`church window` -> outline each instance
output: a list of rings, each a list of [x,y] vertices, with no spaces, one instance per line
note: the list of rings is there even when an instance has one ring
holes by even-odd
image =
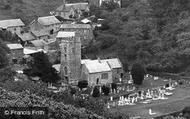
[[[102,73],[101,75],[101,79],[108,79],[108,73]]]
[[[68,70],[66,66],[64,69],[65,75],[68,75]]]

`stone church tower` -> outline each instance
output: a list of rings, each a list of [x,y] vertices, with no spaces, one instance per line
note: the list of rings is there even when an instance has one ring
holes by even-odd
[[[81,69],[81,44],[80,37],[77,37],[76,33],[75,32],[71,32],[59,31],[57,37],[57,41],[59,42],[61,53],[61,68],[60,66],[61,77],[64,83],[69,84],[77,84],[78,81],[80,77]]]

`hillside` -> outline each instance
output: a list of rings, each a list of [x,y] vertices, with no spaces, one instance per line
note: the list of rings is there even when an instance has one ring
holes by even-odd
[[[85,50],[85,54],[89,57],[97,58],[98,57],[102,58],[113,57],[119,57],[127,70],[127,65],[132,65],[132,63],[137,61],[146,66],[149,71],[163,72],[178,73],[184,74],[190,71],[190,64],[189,60],[190,56],[190,46],[189,42],[190,36],[190,11],[189,7],[190,1],[186,0],[181,1],[177,0],[135,0],[126,6],[126,8],[120,8],[113,10],[111,6],[107,6],[107,10],[103,10],[99,11],[95,10],[93,12],[98,16],[105,19],[101,29],[95,31],[96,40]]]
[[[26,23],[28,23],[32,21],[35,17],[36,16],[42,16],[49,15],[49,13],[52,9],[53,10],[59,6],[62,2],[62,0],[0,0],[1,4],[0,5],[0,18],[1,20],[6,19],[16,18],[20,18]]]

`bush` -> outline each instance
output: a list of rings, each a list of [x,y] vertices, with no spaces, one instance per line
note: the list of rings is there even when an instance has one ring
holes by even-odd
[[[87,80],[83,80],[78,82],[78,86],[82,91],[83,88],[87,88],[88,84]]]
[[[116,83],[112,83],[111,86],[112,90],[115,90],[113,89],[117,90],[117,84]]]
[[[93,90],[93,92],[92,96],[95,97],[99,97],[100,96],[99,87],[95,86]]]
[[[104,95],[108,96],[110,92],[110,88],[105,86],[105,85],[102,86],[102,90],[104,94]]]
[[[143,82],[145,73],[146,73],[145,69],[141,64],[137,63],[133,64],[132,68],[131,73],[133,80],[134,84],[139,85],[141,85]]]
[[[190,119],[190,105],[189,107],[185,107],[182,112],[184,117],[187,119]]]
[[[76,89],[71,87],[70,90],[70,94],[72,95],[76,94]]]

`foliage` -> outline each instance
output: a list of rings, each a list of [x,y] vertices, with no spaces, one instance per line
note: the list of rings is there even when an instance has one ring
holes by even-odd
[[[95,86],[93,90],[93,92],[92,96],[95,97],[99,97],[100,95],[99,87],[97,86]]]
[[[103,2],[101,7],[107,10],[112,11],[117,8],[119,8],[119,4],[113,1],[109,1],[111,2]]]
[[[65,104],[61,102],[57,102],[52,100],[48,98],[41,97],[31,93],[28,91],[24,91],[20,93],[17,93],[5,90],[5,89],[0,88],[0,105],[3,107],[26,107],[33,106],[48,107],[48,112],[49,118],[59,118],[66,119],[83,118],[87,118],[91,116],[93,118],[101,119],[103,118],[83,108],[76,108],[73,106],[69,105],[65,105]],[[2,117],[0,118],[4,118],[6,117]]]
[[[190,107],[185,107],[182,112],[184,117],[184,118],[189,119],[190,117]]]
[[[185,72],[190,65],[189,59],[190,57],[189,41],[190,37],[189,32],[190,34],[190,10],[188,6],[190,3],[190,1],[186,0],[181,1],[179,0],[129,0],[124,1],[125,7],[123,8],[114,9],[113,11],[108,10],[104,10],[101,8],[97,8],[92,12],[100,15],[96,17],[105,19],[101,26],[104,26],[100,29],[95,29],[94,33],[96,34],[94,42],[87,46],[89,49],[87,53],[87,57],[91,57],[90,53],[91,54],[96,54],[96,56],[104,58],[108,55],[112,57],[119,57],[122,62],[126,68],[126,72],[128,65],[132,64],[137,61],[141,63],[146,65],[146,67],[152,71],[175,73]],[[98,50],[91,50],[96,49]]]
[[[42,81],[47,83],[48,82],[52,83],[56,83],[60,78],[57,72],[52,66],[52,65],[49,61],[47,55],[42,52],[38,53],[37,53],[33,55],[33,59],[35,59],[31,61],[29,65],[30,69],[24,70],[28,72],[25,73],[30,76],[39,76]]]
[[[14,79],[14,75],[15,77],[16,72],[11,69],[11,67],[8,67],[0,69],[0,81],[1,83],[5,83],[7,81],[13,81]]]
[[[88,85],[88,81],[87,80],[83,80],[78,82],[78,86],[82,91],[82,89],[87,87]]]
[[[112,83],[111,86],[112,90],[117,90],[117,84],[116,83]]]
[[[141,85],[143,83],[145,72],[146,74],[145,69],[141,64],[137,63],[136,63],[134,64],[133,65],[131,70],[131,74],[133,79],[134,84]]]
[[[110,88],[104,85],[102,87],[102,91],[104,94],[105,95],[109,95],[110,91]]]

